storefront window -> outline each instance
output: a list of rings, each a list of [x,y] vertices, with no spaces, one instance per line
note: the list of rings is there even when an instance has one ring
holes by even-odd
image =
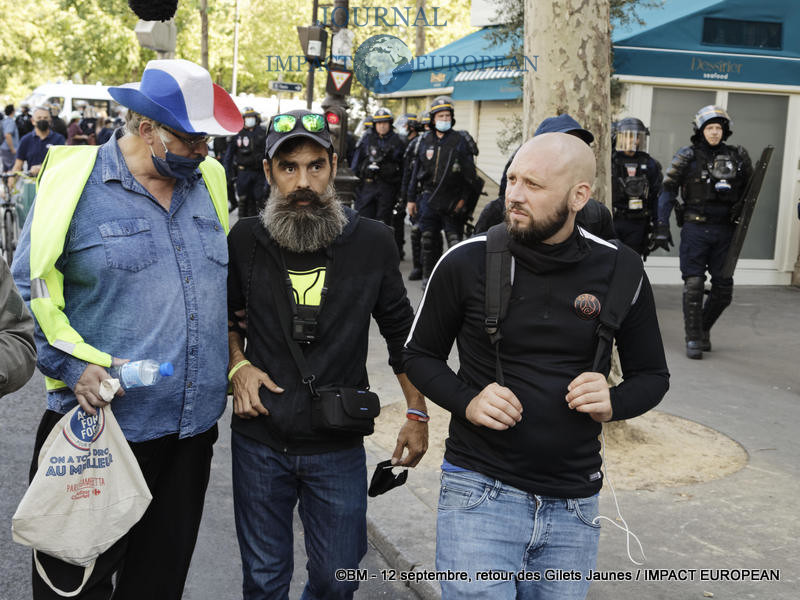
[[[784,151],[784,143],[788,106],[788,96],[730,92],[728,96],[727,110],[733,121],[733,134],[729,140],[729,144],[745,146],[754,164],[759,158],[764,147],[772,144],[775,148],[761,190],[741,255],[742,259],[774,259],[779,200],[780,196],[780,183]]]

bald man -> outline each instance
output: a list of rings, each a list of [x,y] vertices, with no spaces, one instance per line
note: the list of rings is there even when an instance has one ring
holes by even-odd
[[[644,271],[626,317],[615,334],[625,381],[610,390],[606,381],[610,359],[610,347],[601,356],[599,372],[592,370],[598,346],[597,317],[606,299],[618,252],[634,252],[599,239],[575,225],[575,215],[589,199],[595,175],[595,158],[587,145],[573,136],[554,133],[540,135],[524,144],[509,167],[505,223],[454,247],[436,264],[406,344],[406,374],[423,394],[452,413],[443,466],[437,525],[436,569],[468,572],[472,581],[442,581],[442,598],[530,598],[568,600],[584,598],[590,585],[586,577],[595,566],[599,536],[598,495],[602,482],[599,436],[602,422],[635,417],[654,407],[668,390],[668,375],[651,288]],[[499,325],[500,342],[494,347],[485,328],[487,235],[499,235],[511,255],[512,288],[507,313]],[[453,372],[446,363],[453,341],[458,339],[459,373]],[[544,575],[549,568],[568,574],[551,582]],[[481,577],[485,571],[512,573],[512,577]]]

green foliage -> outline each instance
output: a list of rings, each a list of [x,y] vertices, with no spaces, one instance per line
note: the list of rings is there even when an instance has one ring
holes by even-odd
[[[31,0],[23,5],[7,0],[0,0],[0,11],[5,24],[0,29],[0,93],[10,100],[19,101],[38,85],[56,79],[71,79],[77,83],[93,83],[97,81],[114,85],[133,79],[153,53],[140,48],[133,31],[137,19],[130,11],[125,0]]]
[[[130,10],[126,0],[29,0],[22,5],[12,0],[0,0],[3,25],[0,29],[0,99],[18,102],[37,86],[58,79],[84,83],[102,82],[109,86],[138,80],[147,61],[156,58],[155,52],[141,48],[133,31],[138,19]],[[301,52],[296,27],[310,25],[312,17],[312,0],[239,0],[239,34],[237,92],[270,95],[268,84],[282,75],[283,80],[306,84],[307,66],[297,70],[297,59],[293,59],[292,71],[278,72],[275,57],[299,56]],[[214,80],[228,90],[232,88],[234,21],[234,0],[208,0],[209,42],[209,69]],[[448,22],[445,27],[426,27],[426,48],[430,50],[451,42],[473,31],[469,24],[470,0],[454,0],[437,8],[438,23]],[[176,56],[201,63],[200,4],[199,0],[181,0],[175,18],[178,33]],[[413,50],[416,27],[375,25],[374,8],[395,5],[384,0],[351,0],[351,6],[370,7],[370,25],[352,28],[355,34],[354,49],[370,36],[385,33],[399,37]],[[321,70],[315,77],[315,99],[323,99],[327,72]],[[351,94],[368,99],[369,95],[355,80]],[[429,21],[433,21],[433,2],[429,0],[426,11]],[[415,6],[415,0],[408,0],[404,5]],[[324,18],[321,7],[317,18]]]

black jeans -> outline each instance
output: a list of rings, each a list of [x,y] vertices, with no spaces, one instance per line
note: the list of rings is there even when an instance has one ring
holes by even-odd
[[[75,597],[80,600],[107,600],[113,596],[114,600],[169,599],[181,598],[198,533],[210,471],[214,443],[219,435],[215,424],[211,429],[194,437],[181,439],[175,434],[144,442],[130,443],[152,495],[153,499],[141,520],[122,538],[98,558],[91,576],[81,594]],[[76,589],[82,579],[84,569],[43,554],[39,554],[39,559],[53,584],[66,592]],[[44,413],[37,432],[30,477],[36,472],[38,454],[48,434],[61,418],[61,414],[49,410]],[[34,566],[32,583],[34,600],[57,600],[62,599],[39,576]],[[112,576],[117,573],[116,585],[112,585]]]

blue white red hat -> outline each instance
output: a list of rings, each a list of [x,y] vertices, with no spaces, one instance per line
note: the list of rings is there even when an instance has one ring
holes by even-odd
[[[232,135],[243,129],[243,119],[231,96],[222,88],[212,82],[209,72],[201,66],[183,59],[153,60],[146,65],[141,81],[109,88],[110,95],[122,105],[142,115],[150,118],[179,132],[194,134],[219,135]]]

